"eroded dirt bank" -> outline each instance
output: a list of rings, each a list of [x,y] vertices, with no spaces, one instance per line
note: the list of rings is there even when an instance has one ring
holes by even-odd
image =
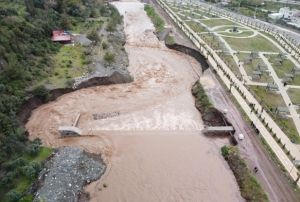
[[[219,150],[213,140],[205,138],[201,133],[203,126],[200,114],[194,106],[194,100],[191,94],[191,87],[197,79],[197,74],[201,74],[201,68],[196,60],[183,54],[168,49],[158,41],[153,32],[153,26],[143,9],[143,4],[136,2],[113,2],[123,16],[127,41],[126,48],[129,58],[129,70],[134,79],[133,83],[94,87],[80,90],[62,96],[55,101],[40,107],[33,112],[26,126],[32,139],[36,137],[41,138],[44,144],[55,147],[64,146],[78,146],[89,152],[101,154],[108,166],[104,176],[99,180],[87,186],[86,190],[90,195],[90,201],[225,201],[242,201],[234,178],[226,163],[219,154]],[[78,113],[82,114],[78,125],[84,132],[83,137],[60,138],[56,128],[61,125],[71,125]]]

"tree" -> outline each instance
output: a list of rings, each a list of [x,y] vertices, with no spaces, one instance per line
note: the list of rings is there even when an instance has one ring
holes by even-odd
[[[20,193],[13,190],[7,193],[7,197],[9,201],[10,202],[16,202],[20,200],[21,196],[21,194]]]
[[[33,0],[25,0],[25,4],[27,11],[31,14],[29,15],[34,16],[36,14],[36,10],[35,9]]]

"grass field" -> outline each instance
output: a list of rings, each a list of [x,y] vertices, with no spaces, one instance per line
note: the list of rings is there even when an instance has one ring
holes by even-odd
[[[276,92],[267,91],[265,87],[255,86],[250,86],[250,89],[252,93],[256,97],[258,101],[262,101],[263,105],[269,109],[271,111],[278,107],[284,107],[286,106],[283,99],[281,95],[276,93]]]
[[[242,76],[239,69],[232,56],[230,55],[219,54],[219,55],[221,58],[228,66],[231,70],[237,77],[238,78],[242,78]]]
[[[288,91],[287,91],[290,98],[293,104],[298,105],[300,105],[300,89],[290,89],[292,88],[288,89]]]
[[[57,54],[53,56],[52,60],[53,64],[53,71],[52,75],[48,79],[47,83],[56,87],[62,87],[66,86],[66,82],[71,79],[80,76],[84,73],[87,72],[87,65],[86,56],[85,56],[83,47],[82,47],[78,45],[73,46],[69,45],[66,45],[61,47],[61,48]]]
[[[256,98],[258,101],[262,101],[263,106],[267,108],[269,113],[278,125],[289,138],[291,141],[299,144],[300,142],[300,138],[297,132],[297,130],[292,119],[288,118],[283,118],[274,113],[275,108],[279,106],[284,107],[286,106],[281,95],[271,92],[266,92],[265,87],[251,86],[250,88],[252,93]]]
[[[257,58],[252,60],[252,63],[246,64],[244,64],[245,71],[246,71],[248,76],[252,76],[253,72],[253,71],[257,70],[258,63],[259,64],[264,65],[264,63],[261,58]],[[259,80],[257,81],[264,82],[273,82],[273,81],[272,77],[267,74],[268,73],[263,73],[263,74]],[[240,61],[245,61],[243,60],[250,57],[250,54],[246,54],[241,53],[238,55],[238,59],[239,57]]]
[[[226,36],[231,37],[248,37],[254,34],[254,32],[250,30],[248,31],[249,30],[245,31],[244,31],[240,33],[234,32],[236,33],[232,32],[222,32],[218,34],[221,35],[223,37],[228,37]]]
[[[234,26],[230,25],[225,25],[222,27],[218,27],[215,29],[213,30],[216,31],[226,31],[226,30],[231,28]],[[249,28],[238,26],[238,30],[241,30],[245,31],[246,30],[251,31]]]
[[[206,26],[213,28],[211,27],[226,25],[234,25],[234,23],[226,19],[209,19],[207,20],[200,20],[203,24],[208,25]]]
[[[276,55],[272,55],[268,57],[269,62],[271,63],[279,78],[284,78],[285,76],[285,74],[290,74],[292,71],[293,67],[295,67],[295,64],[291,61],[288,59],[283,60],[283,63],[281,65],[277,64],[276,63],[276,59],[279,57]],[[300,75],[295,75],[294,79],[292,81],[288,82],[288,84],[295,85],[300,85]]]
[[[189,21],[185,23],[191,28],[191,29],[197,33],[204,32],[208,31],[205,29],[207,28],[205,28],[198,23],[196,22]]]
[[[273,44],[263,37],[261,36],[257,36],[253,37],[244,39],[231,38],[225,37],[224,38],[227,42],[232,48],[233,50],[240,51],[253,51],[260,52],[258,51],[273,52],[279,52],[278,48],[273,45]]]

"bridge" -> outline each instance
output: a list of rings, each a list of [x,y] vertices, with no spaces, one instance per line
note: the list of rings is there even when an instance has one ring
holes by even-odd
[[[204,128],[202,132],[205,134],[206,134],[210,133],[209,134],[213,133],[217,134],[218,133],[230,133],[235,131],[234,127],[232,126],[211,126],[213,127],[208,126]]]

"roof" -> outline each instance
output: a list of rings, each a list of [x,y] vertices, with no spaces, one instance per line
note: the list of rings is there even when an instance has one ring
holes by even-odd
[[[51,40],[56,42],[71,41],[71,36],[69,32],[61,30],[55,30],[53,31],[52,32],[52,36]]]

